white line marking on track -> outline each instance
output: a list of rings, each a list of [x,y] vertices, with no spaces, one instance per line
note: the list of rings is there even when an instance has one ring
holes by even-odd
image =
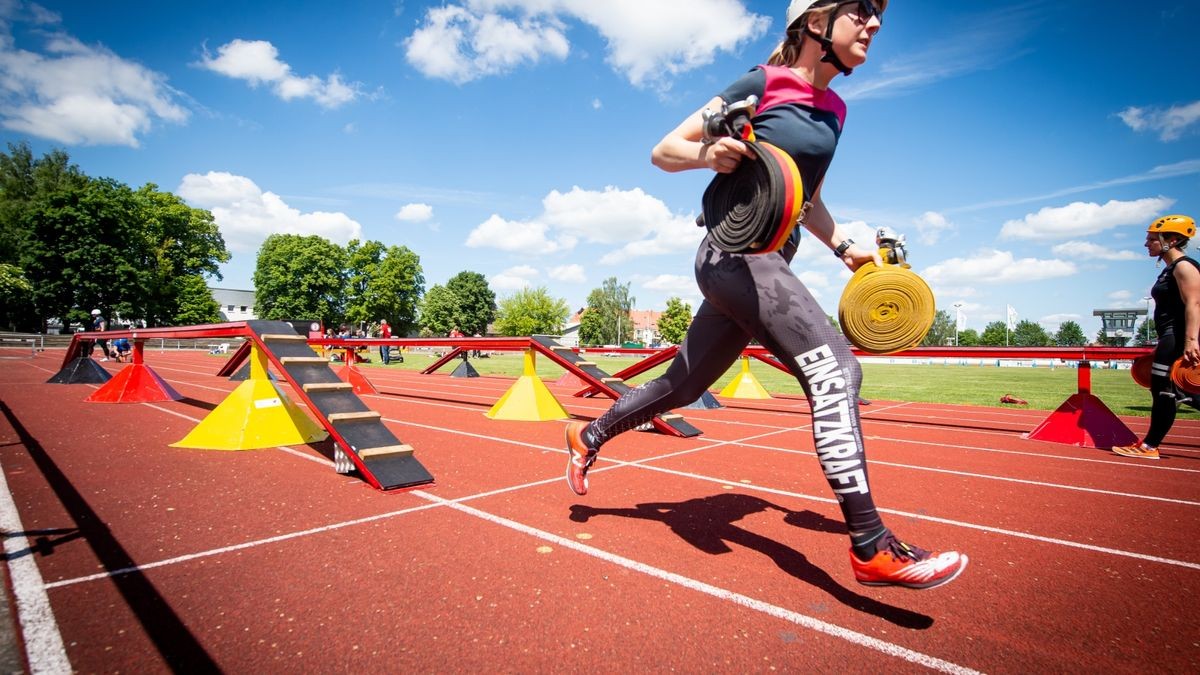
[[[417,489],[414,495],[486,521],[628,569],[774,617],[854,644],[940,672],[953,673],[977,673],[978,671],[848,629],[732,591],[668,571],[569,539],[456,502],[452,502]]]
[[[4,534],[4,546],[17,613],[29,667],[32,673],[69,673],[73,670],[68,659],[59,629],[34,556],[20,555],[21,550],[29,550],[28,540],[22,533],[24,529],[17,509],[2,469],[0,469],[0,527]]]

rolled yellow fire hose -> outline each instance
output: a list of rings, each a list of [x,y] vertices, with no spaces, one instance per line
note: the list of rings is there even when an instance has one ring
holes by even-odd
[[[843,332],[853,345],[865,352],[881,355],[902,351],[919,345],[931,328],[935,317],[935,301],[931,288],[906,264],[890,264],[880,266],[868,263],[858,269],[847,284],[839,303],[839,323]],[[884,250],[880,254],[887,260]]]

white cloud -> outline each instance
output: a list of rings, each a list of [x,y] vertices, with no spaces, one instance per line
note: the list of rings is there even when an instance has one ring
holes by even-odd
[[[428,77],[442,79],[461,84],[483,77],[507,73],[522,65],[536,64],[544,55],[561,60],[567,56],[569,46],[556,21],[540,19],[526,16],[519,20],[512,20],[493,13],[481,13],[458,6],[450,5],[428,9],[424,24],[405,41],[406,58],[413,67]]]
[[[1073,262],[1054,259],[1015,258],[1011,252],[990,250],[969,258],[953,258],[926,268],[920,275],[929,283],[944,288],[972,284],[992,284],[1030,282],[1071,276],[1077,273],[1077,267]]]
[[[1148,257],[1144,249],[1139,249],[1139,251],[1111,249],[1091,242],[1073,240],[1062,244],[1055,245],[1051,250],[1054,255],[1075,257],[1081,259],[1121,261],[1119,260],[1139,260]]]
[[[299,76],[293,73],[290,66],[279,59],[277,49],[269,41],[235,39],[217,49],[216,58],[206,52],[199,66],[215,72],[236,79],[244,80],[254,87],[269,85],[277,96],[286,101],[301,98],[311,99],[324,108],[333,109],[355,100],[361,93],[361,82],[345,83],[337,72],[323,79],[317,76]]]
[[[515,266],[488,278],[491,287],[500,291],[518,291],[533,285],[533,281],[539,277],[539,273],[535,268],[528,266]]]
[[[544,55],[562,60],[569,52],[563,20],[574,19],[595,28],[608,43],[607,62],[636,86],[666,87],[673,75],[711,63],[717,51],[731,52],[764,34],[771,19],[751,13],[737,0],[605,0],[460,0],[460,4],[435,7],[426,11],[423,23],[405,43],[407,60],[424,75],[460,83],[487,76],[505,73],[525,64],[536,64]],[[513,13],[520,18],[508,18],[500,13]]]
[[[433,219],[433,210],[432,206],[422,203],[410,203],[402,207],[394,216],[397,221],[406,222],[424,222]]]
[[[610,186],[601,191],[585,190],[576,186],[567,192],[551,191],[543,200],[543,212],[529,221],[511,221],[494,214],[469,234],[466,243],[469,247],[483,247],[533,255],[543,255],[573,249],[580,241],[600,245],[625,244],[601,256],[600,263],[610,264],[636,257],[678,252],[695,248],[704,231],[694,225],[694,217],[672,214],[663,202],[639,189],[623,190]]]
[[[955,226],[946,219],[945,216],[936,212],[930,211],[923,214],[918,218],[914,219],[914,223],[917,227],[920,242],[927,245],[932,245],[937,244],[942,233],[947,230],[955,229]]]
[[[176,102],[177,93],[169,87],[165,76],[119,56],[102,46],[87,45],[61,31],[47,34],[43,54],[18,48],[6,25],[0,20],[0,90],[0,123],[7,129],[67,144],[139,146],[139,137],[149,132],[160,122],[185,123],[190,113]],[[35,5],[38,10],[29,15],[11,8],[7,19],[45,24],[57,23],[57,16]]]
[[[1120,226],[1146,224],[1174,204],[1174,200],[1166,197],[1158,197],[1129,201],[1112,200],[1102,205],[1089,202],[1075,202],[1063,207],[1046,207],[1033,214],[1026,215],[1023,219],[1006,221],[1001,229],[1000,238],[1047,241],[1085,236]]]
[[[1161,141],[1177,140],[1181,137],[1200,121],[1200,100],[1184,105],[1176,105],[1166,108],[1129,107],[1117,114],[1131,129],[1138,132],[1147,131],[1158,134]]]
[[[1106,296],[1109,300],[1117,302],[1127,302],[1134,299],[1134,293],[1128,290],[1119,290],[1110,293]]]
[[[547,272],[548,276],[554,280],[566,283],[586,283],[586,275],[583,266],[576,264],[567,264],[569,265],[558,266],[550,268]]]
[[[694,277],[680,275],[660,274],[641,282],[641,286],[648,290],[657,291],[679,297],[695,297],[700,294]]]
[[[251,179],[224,172],[211,172],[204,174],[187,174],[175,192],[194,206],[210,210],[229,248],[235,252],[252,252],[271,234],[317,235],[343,245],[356,238],[362,239],[361,225],[343,213],[317,212],[303,213],[289,206],[275,193],[262,191]]]

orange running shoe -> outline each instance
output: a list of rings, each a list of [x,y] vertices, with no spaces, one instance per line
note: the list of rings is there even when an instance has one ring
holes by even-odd
[[[582,438],[582,431],[587,427],[585,422],[574,421],[567,424],[565,433],[568,456],[568,461],[566,471],[566,479],[571,490],[577,495],[586,495],[588,491],[587,473],[594,462],[598,453],[597,449],[588,447]]]
[[[1146,445],[1143,441],[1130,445],[1113,447],[1112,451],[1117,454],[1122,456],[1146,459],[1159,460],[1160,456],[1157,448]]]
[[[928,589],[950,582],[964,570],[968,563],[968,556],[952,551],[934,553],[900,542],[890,531],[883,535],[886,539],[882,548],[868,561],[859,560],[851,548],[850,554],[851,562],[858,583],[870,586],[899,586],[912,589]]]

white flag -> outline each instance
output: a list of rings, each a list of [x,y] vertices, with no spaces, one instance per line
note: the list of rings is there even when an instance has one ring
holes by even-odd
[[[1018,316],[1016,311],[1011,305],[1007,305],[1007,326],[1010,331],[1015,330],[1017,323],[1017,318]]]
[[[966,319],[965,315],[961,309],[957,309],[956,320],[956,330],[961,331],[966,330]]]

